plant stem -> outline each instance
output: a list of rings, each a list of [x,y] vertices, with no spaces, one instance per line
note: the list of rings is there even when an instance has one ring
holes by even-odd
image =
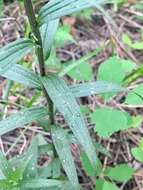
[[[37,41],[37,54],[39,65],[40,74],[42,77],[46,76],[45,65],[43,49],[43,47],[41,35],[39,30],[37,21],[35,15],[35,13],[33,8],[32,1],[30,0],[24,0],[24,4],[27,16],[28,16],[29,21],[31,28],[32,31]],[[47,100],[49,108],[49,116],[50,124],[53,125],[54,123],[54,116],[53,103],[50,98],[43,85],[42,87],[43,91]]]
[[[44,56],[42,46],[42,41],[40,33],[36,19],[35,14],[31,0],[24,0],[24,2],[26,13],[28,17],[31,28],[33,33],[36,38],[37,42],[37,55],[39,63],[39,67],[41,76],[45,76],[46,72],[45,74],[45,69]]]

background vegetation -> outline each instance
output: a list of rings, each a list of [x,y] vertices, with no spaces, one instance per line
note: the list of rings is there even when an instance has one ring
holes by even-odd
[[[89,2],[78,0],[53,0],[53,4],[43,0],[32,0],[35,16],[30,13],[30,2],[21,0],[12,2],[6,1],[0,3],[1,14],[0,19],[0,73],[1,77],[0,92],[1,96],[0,101],[1,116],[0,127],[0,189],[5,190],[45,189],[52,190],[77,190],[81,189],[92,190],[143,190],[143,184],[143,145],[142,132],[143,86],[142,81],[143,69],[142,65],[143,57],[142,53],[143,47],[143,2],[134,0],[98,1]]]

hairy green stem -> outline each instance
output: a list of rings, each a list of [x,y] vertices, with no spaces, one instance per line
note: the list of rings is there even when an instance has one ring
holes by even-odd
[[[32,1],[30,0],[24,0],[24,4],[27,16],[28,16],[29,21],[31,28],[32,31],[36,39],[37,49],[36,49],[39,65],[40,74],[42,77],[46,75],[45,67],[45,63],[43,49],[42,39],[41,36],[38,25],[35,15],[34,9],[33,8]],[[53,103],[50,98],[44,87],[44,85],[42,88],[48,103],[49,109],[50,118],[49,118],[50,120],[50,124],[53,125],[54,123],[54,116]]]

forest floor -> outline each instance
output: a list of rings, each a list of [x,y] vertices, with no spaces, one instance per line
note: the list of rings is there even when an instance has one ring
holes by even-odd
[[[140,65],[143,61],[143,52],[139,50],[127,49],[126,47],[118,37],[122,34],[125,33],[131,36],[134,41],[140,41],[143,36],[139,31],[143,31],[143,20],[135,18],[140,14],[132,10],[132,4],[128,3],[120,7],[116,11],[107,6],[107,10],[119,28],[115,29],[111,26],[106,18],[96,11],[93,11],[90,20],[78,17],[64,17],[61,22],[70,26],[70,31],[77,43],[75,44],[67,44],[62,48],[57,48],[57,54],[63,62],[73,59],[77,59],[98,48],[101,43],[105,46],[99,54],[90,60],[95,78],[96,80],[97,71],[101,63],[109,57],[113,55],[113,50],[120,58],[129,59]],[[92,135],[109,151],[113,158],[110,158],[105,156],[99,155],[102,161],[104,167],[109,166],[114,166],[120,163],[127,163],[136,169],[136,173],[133,179],[128,182],[121,185],[119,189],[126,190],[143,190],[143,166],[133,158],[130,152],[131,148],[136,146],[142,137],[143,135],[143,125],[138,128],[133,128],[127,131],[117,133],[106,139],[101,138],[92,133]],[[3,152],[10,157],[23,152],[28,146],[33,136],[37,133],[43,134],[50,143],[50,138],[49,133],[44,132],[35,122],[25,131],[18,129],[0,138],[0,146]],[[5,8],[3,14],[6,19],[0,23],[0,47],[24,35],[24,26],[25,21],[24,12],[20,10],[19,6],[15,3]],[[5,107],[2,103],[0,107],[4,112],[3,117],[10,114],[17,112],[18,109],[17,104],[24,106],[32,97],[35,92],[33,90],[24,88],[24,87],[15,85],[10,92],[8,99],[9,104]],[[83,171],[79,162],[75,147],[73,145],[73,153],[76,158],[78,174],[81,182],[85,188],[90,190],[92,187],[90,180]],[[92,110],[98,106],[102,107],[104,103],[100,97],[96,96],[92,96],[87,98],[83,98],[80,100],[83,105],[87,105]],[[122,108],[134,115],[143,115],[143,108],[136,108]],[[0,96],[2,97],[6,83],[5,79],[1,78],[0,89]],[[109,103],[111,107],[118,106],[114,100]],[[57,118],[58,122],[63,123],[63,118],[59,115]],[[37,102],[45,103],[43,98],[39,97]],[[49,158],[45,156],[40,160],[44,162]],[[27,62],[30,61],[30,55],[24,58]],[[68,78],[69,82],[74,83],[77,81],[72,81]],[[89,128],[92,127],[89,123]]]

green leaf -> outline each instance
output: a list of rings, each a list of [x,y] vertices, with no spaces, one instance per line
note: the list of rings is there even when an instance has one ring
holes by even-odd
[[[134,128],[139,128],[137,127],[141,126],[143,119],[141,115],[136,115],[138,116],[132,116],[132,122],[131,122],[130,126]]]
[[[9,162],[8,161],[1,151],[0,152],[0,169],[2,173],[4,176],[3,175],[4,178],[9,176],[10,171],[11,173],[11,168]]]
[[[136,148],[132,148],[131,150],[132,154],[136,160],[143,163],[143,150],[141,148],[137,147]]]
[[[70,86],[70,88],[75,97],[84,97],[97,94],[104,94],[110,92],[121,92],[126,91],[126,89],[122,87],[121,86],[110,82],[102,81],[97,81],[95,82],[89,82],[81,84],[77,84],[72,86]]]
[[[112,180],[114,180],[120,182],[126,182],[131,179],[134,173],[134,169],[129,166],[126,164],[120,164],[114,167],[115,168],[110,168],[107,173],[106,175]]]
[[[137,105],[143,105],[143,100],[142,96],[143,92],[143,84],[141,84],[139,85],[129,92],[126,98],[125,102],[126,104]]]
[[[101,64],[98,71],[98,77],[97,75],[98,80],[103,80],[116,83],[119,84],[121,84],[122,83],[124,78],[127,73],[133,70],[136,66],[136,64],[130,60],[125,60],[120,58],[116,56],[112,56],[114,57],[111,57]]]
[[[80,108],[80,109],[82,113],[82,114],[86,115],[90,114],[91,111],[89,107],[85,105],[81,105]]]
[[[91,17],[94,12],[94,9],[93,8],[89,8],[87,9],[80,11],[82,12],[76,13],[72,16],[74,16],[78,18],[83,19],[92,20],[92,17]]]
[[[47,65],[47,68],[50,72],[50,70],[54,72],[58,72],[57,73],[61,70],[62,66],[62,65],[59,58],[57,57],[56,50],[53,48],[50,53],[49,57],[46,61],[45,64],[46,67]]]
[[[39,177],[45,179],[43,178],[47,179],[45,178],[50,178],[52,175],[52,167],[51,166],[53,165],[49,164],[48,165],[48,166],[38,168],[38,173]]]
[[[113,183],[109,183],[111,182],[104,181],[104,183],[102,189],[103,190],[119,190],[119,188]]]
[[[102,48],[99,48],[95,50],[96,51],[91,52],[88,54],[84,56],[78,60],[74,61],[76,60],[70,62],[63,68],[59,74],[59,77],[62,77],[67,74],[73,70],[74,70],[80,66],[82,64],[83,64],[95,56],[100,52],[101,52]]]
[[[132,44],[132,48],[138,50],[143,50],[143,42],[137,42]]]
[[[1,16],[3,8],[4,8],[3,1],[0,1],[0,16]]]
[[[58,19],[51,21],[47,24],[42,25],[40,29],[41,35],[42,36],[43,48],[45,59],[47,59],[51,50],[53,44],[54,38],[56,34],[56,32],[58,28],[59,23],[59,19]]]
[[[108,150],[103,146],[99,143],[98,142],[94,142],[95,149],[98,150],[96,151],[102,154],[111,158],[112,158],[112,157]]]
[[[143,73],[143,66],[141,65],[137,67],[125,77],[124,82],[125,85],[127,86],[133,82],[141,77],[142,77]]]
[[[128,72],[129,72],[136,67],[135,63],[129,60],[125,60],[120,58],[116,56],[114,56],[108,59],[100,65],[98,72],[97,79],[97,80],[101,80],[115,83],[121,85],[123,82],[124,78]],[[115,94],[113,93],[108,93],[103,97],[108,98]]]
[[[55,75],[50,75],[47,77],[42,78],[42,81],[44,86],[47,91],[47,92],[57,108],[63,115],[65,119],[69,125],[72,131],[82,146],[87,155],[88,155],[89,159],[94,166],[95,166],[96,162],[96,155],[94,147],[92,143],[92,141],[89,135],[89,133],[85,124],[85,122],[80,110],[80,108],[76,101],[75,97],[74,97],[66,83],[61,79]]]
[[[143,137],[140,141],[139,146],[140,149],[143,150]]]
[[[33,46],[33,42],[31,40],[24,38],[20,38],[22,39],[19,39],[11,43],[0,49],[0,74],[3,74],[15,64],[28,53],[32,50]]]
[[[61,47],[65,45],[66,43],[71,42],[75,42],[74,38],[73,37],[70,33],[70,27],[66,25],[63,25],[62,27],[61,25],[57,31],[56,35],[55,36],[55,46],[57,47]]]
[[[25,178],[23,179],[36,178],[38,176],[37,165],[38,153],[38,149],[37,138],[35,137],[32,141],[29,148],[24,157],[24,159],[27,159],[27,161],[30,157],[30,161],[29,161],[24,173],[23,177]]]
[[[8,180],[6,179],[2,179],[4,180],[0,180],[0,188],[3,190],[11,190],[10,184]]]
[[[64,181],[49,179],[44,179],[36,178],[38,179],[34,179],[22,181],[21,185],[22,189],[23,187],[25,188],[29,188],[33,189],[38,188],[53,187],[59,186],[59,187],[64,185]]]
[[[95,170],[92,166],[86,154],[84,153],[83,152],[80,158],[83,168],[89,176],[94,177],[95,175]]]
[[[61,163],[59,159],[60,158],[56,158],[52,160],[48,165],[49,166],[38,168],[38,173],[41,178],[51,178],[49,177],[56,179],[60,177],[61,173]]]
[[[4,134],[13,130],[19,127],[23,127],[23,125],[28,124],[45,116],[49,114],[48,113],[46,109],[42,107],[32,107],[34,108],[24,109],[22,110],[18,113],[12,115],[1,121],[0,122],[0,135],[4,135]]]
[[[19,183],[19,181],[23,179],[23,174],[32,156],[28,157],[27,159],[23,159],[19,161],[19,160],[15,158],[17,162],[15,163],[11,162],[10,165],[11,163],[11,171],[10,171],[8,176],[7,177],[8,180],[11,181],[12,181],[17,184]]]
[[[97,94],[101,94],[109,92],[119,92],[126,91],[126,89],[120,86],[109,82],[103,81],[98,81],[96,82],[92,82],[80,84],[75,84],[77,85],[70,86],[70,88],[75,97],[83,97],[92,95]],[[8,79],[18,82],[24,85],[32,88],[36,88],[41,89],[41,83],[39,79],[39,78],[40,77],[30,70],[27,69],[20,65],[16,64],[15,65],[10,68],[12,69],[7,70],[2,76],[7,78]]]
[[[131,60],[120,59],[123,71],[124,71],[125,75],[129,73],[133,70],[136,69],[137,65]]]
[[[123,44],[124,43],[129,46],[133,45],[132,44],[132,41],[130,37],[126,34],[123,34],[122,37]]]
[[[125,33],[122,37],[123,42],[131,48],[132,48],[136,50],[142,50],[143,48],[143,42],[142,41],[140,42],[133,42],[131,38],[126,34]]]
[[[97,179],[96,182],[96,186],[95,190],[119,190],[119,189],[114,183],[108,182],[102,179]]]
[[[67,137],[67,133],[61,128],[57,126],[53,126],[52,129],[52,137],[54,145],[61,161],[63,167],[69,179],[69,180],[75,189],[78,189],[79,186],[78,181],[76,170],[73,158],[71,152],[70,148],[70,144]]]
[[[61,175],[61,163],[59,159],[57,158],[53,160],[52,163],[52,168],[51,166],[52,170],[52,178],[56,178],[55,179],[60,177]]]
[[[92,68],[90,64],[88,63],[83,63],[81,64],[74,69],[73,69],[69,72],[67,73],[71,78],[75,80],[80,81],[84,80],[85,81],[89,81],[93,79]]]
[[[0,169],[0,180],[6,179],[5,178],[5,177],[2,171]]]
[[[97,179],[96,182],[96,186],[95,190],[102,190],[104,182],[104,180],[102,179]],[[111,188],[111,190],[112,190],[112,189]]]
[[[40,89],[41,88],[40,79],[39,81],[39,76],[35,74],[30,70],[25,68],[21,65],[16,64],[14,65],[3,74],[1,75],[4,77],[11,80],[15,81],[24,85],[32,88],[36,88]]]
[[[121,84],[122,80],[124,79],[124,75],[123,71],[122,66],[119,59],[115,56],[113,57],[112,57],[108,59],[100,65],[98,72],[98,77],[97,75],[98,80],[100,80],[112,82],[119,84]]]
[[[98,158],[96,169],[94,168],[93,167],[90,162],[87,155],[84,153],[83,152],[80,158],[83,168],[86,172],[87,174],[88,175],[92,177],[97,176],[99,176],[102,171],[102,165],[99,159]]]
[[[47,3],[47,4],[42,7],[39,13],[39,18],[40,24],[42,24],[49,21],[54,20],[63,16],[71,14],[93,6],[98,7],[102,2],[103,4],[104,0],[96,1],[98,0],[89,0],[91,1],[85,0],[54,0]]]
[[[123,112],[115,109],[107,108],[98,108],[100,109],[95,109],[97,110],[93,113],[91,115],[92,122],[96,124],[95,130],[98,134],[100,136],[106,138],[113,134],[113,133],[118,131],[127,129],[129,128],[128,124],[128,120],[130,117],[130,116]]]

